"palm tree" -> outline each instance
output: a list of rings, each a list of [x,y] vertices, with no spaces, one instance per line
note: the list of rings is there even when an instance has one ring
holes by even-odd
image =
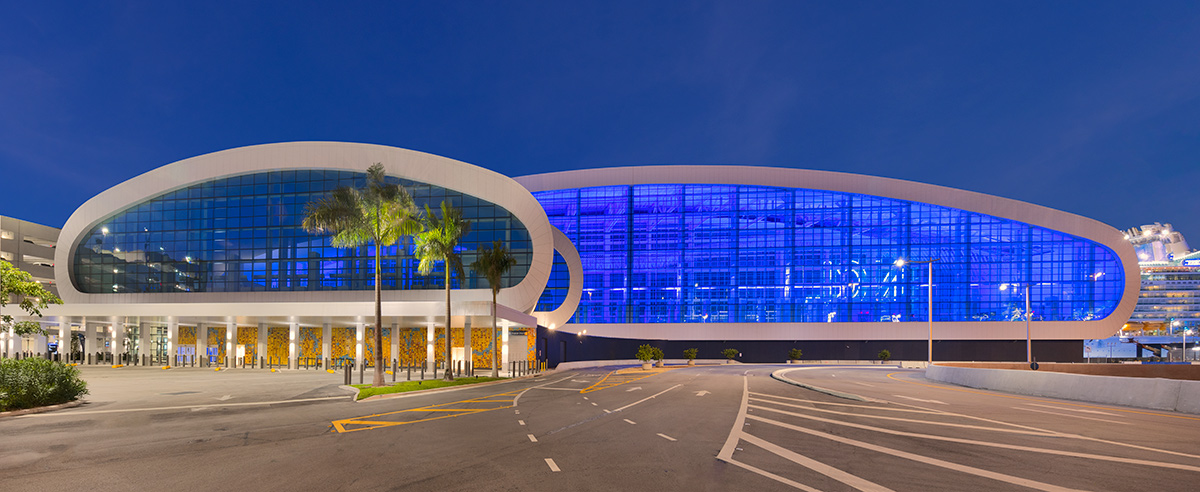
[[[375,348],[375,366],[373,386],[384,386],[382,338],[381,291],[381,269],[380,260],[382,248],[396,243],[404,236],[414,234],[419,224],[414,220],[417,210],[409,193],[401,186],[385,182],[386,176],[382,164],[376,163],[367,170],[368,180],[365,188],[339,187],[326,197],[308,204],[302,227],[310,233],[332,233],[331,245],[340,249],[374,244],[375,325],[374,336]]]
[[[445,355],[446,367],[445,380],[452,381],[453,377],[450,367],[451,357],[451,272],[456,272],[461,279],[464,275],[461,259],[455,250],[459,241],[470,229],[470,221],[463,219],[461,211],[443,199],[440,206],[441,217],[434,215],[426,204],[424,214],[421,219],[422,231],[415,234],[415,254],[419,260],[418,271],[421,275],[430,275],[437,261],[445,264],[446,314]]]
[[[493,340],[492,355],[492,378],[499,377],[497,350],[498,352],[499,341],[496,336],[497,328],[497,315],[496,310],[497,296],[501,286],[501,279],[516,263],[515,257],[505,248],[500,240],[495,240],[492,246],[481,245],[477,249],[477,259],[469,266],[472,270],[483,275],[487,279],[493,295],[492,312],[492,336]]]

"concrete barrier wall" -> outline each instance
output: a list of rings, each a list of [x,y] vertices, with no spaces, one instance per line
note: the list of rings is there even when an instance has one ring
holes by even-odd
[[[1001,391],[1018,394],[1171,411],[1200,414],[1200,382],[1152,378],[1137,378],[1087,375],[1021,370],[970,368],[933,365],[925,370],[928,379],[969,387]]]

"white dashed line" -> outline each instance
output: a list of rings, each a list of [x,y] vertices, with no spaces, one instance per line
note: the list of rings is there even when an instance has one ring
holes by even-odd
[[[590,398],[586,397],[583,397],[584,400],[588,400]]]
[[[552,472],[560,472],[561,470],[556,464],[553,459],[549,458],[545,458],[545,461],[548,465]]]
[[[630,424],[636,425],[636,422],[633,421],[629,419],[622,419],[626,422]]]
[[[519,425],[524,426],[527,424],[522,420],[518,420],[519,424]]]
[[[520,413],[520,411],[519,410],[515,410],[515,414],[519,415]]]
[[[678,440],[667,435],[660,433],[657,434],[657,435],[663,438],[673,442],[677,441]]]
[[[605,409],[604,410],[606,414],[611,413],[613,412],[609,411],[611,410]]]
[[[528,434],[527,436],[531,442],[538,442],[536,438],[533,434]]]
[[[594,406],[598,406],[598,404],[594,402],[592,402],[590,403]]]

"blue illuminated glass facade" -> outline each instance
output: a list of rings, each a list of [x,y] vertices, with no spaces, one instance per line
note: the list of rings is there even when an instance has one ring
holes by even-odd
[[[658,184],[557,190],[534,193],[554,226],[563,231],[578,249],[584,270],[584,290],[573,323],[836,322],[927,321],[927,265],[893,266],[898,257],[918,262],[935,258],[933,298],[935,321],[1010,321],[1023,319],[1024,285],[1030,285],[1034,320],[1092,320],[1107,317],[1120,302],[1125,282],[1121,263],[1111,250],[1092,241],[1001,218],[922,203],[849,193],[775,187],[689,184],[667,185]],[[545,292],[542,303],[558,306],[566,289]]]
[[[560,307],[565,301],[570,283],[570,277],[569,268],[565,260],[559,252],[555,250],[550,276],[546,286],[542,293],[536,306],[534,311],[548,312],[552,311]]]
[[[300,226],[307,204],[323,197],[339,186],[365,186],[366,173],[332,170],[299,169],[271,171],[217,179],[156,196],[117,213],[95,225],[74,247],[72,279],[77,289],[85,293],[210,292],[374,290],[374,247],[333,248],[328,236],[307,234]],[[527,229],[514,215],[497,205],[438,186],[391,177],[387,181],[405,186],[420,208],[427,204],[435,210],[442,200],[448,200],[472,221],[471,232],[459,243],[465,265],[471,263],[477,246],[501,239],[518,261],[503,279],[503,287],[515,286],[527,275],[532,259],[532,244]],[[403,244],[384,248],[382,262],[383,290],[444,289],[444,275],[418,276],[410,240]],[[453,288],[488,288],[486,280],[467,269],[465,278],[452,278]]]

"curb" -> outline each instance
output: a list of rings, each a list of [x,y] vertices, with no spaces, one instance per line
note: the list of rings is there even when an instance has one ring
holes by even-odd
[[[17,410],[4,412],[0,412],[0,418],[9,417],[14,417],[24,415],[41,413],[76,407],[86,403],[82,400],[76,400],[70,402],[54,405]]]
[[[821,393],[840,398],[864,402],[874,402],[875,400],[852,394],[837,391],[807,384],[796,381],[786,377],[783,373],[799,369],[797,367],[792,369],[783,369],[772,372],[771,377],[782,382]]]

